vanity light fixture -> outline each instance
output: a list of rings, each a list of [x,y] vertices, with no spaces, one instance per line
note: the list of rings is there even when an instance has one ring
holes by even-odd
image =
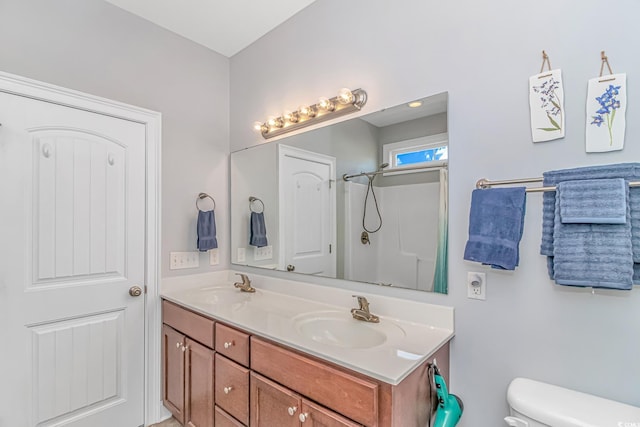
[[[344,88],[339,91],[337,96],[330,99],[326,98],[320,98],[317,104],[299,107],[297,111],[291,112],[285,112],[281,117],[271,117],[265,122],[258,122],[254,123],[254,129],[259,132],[266,139],[307,126],[360,110],[365,104],[367,100],[367,95],[365,91],[361,89],[352,90]]]

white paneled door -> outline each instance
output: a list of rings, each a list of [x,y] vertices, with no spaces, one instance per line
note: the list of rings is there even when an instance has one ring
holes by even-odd
[[[283,259],[282,263],[288,271],[332,277],[336,277],[336,256],[335,249],[336,231],[335,227],[336,217],[335,158],[330,156],[286,146],[279,145],[279,164],[281,223],[280,229],[283,234],[281,240]]]
[[[0,427],[47,426],[135,427],[144,424],[144,294],[135,297],[135,287],[145,288],[145,128],[142,124],[0,91],[0,355]]]

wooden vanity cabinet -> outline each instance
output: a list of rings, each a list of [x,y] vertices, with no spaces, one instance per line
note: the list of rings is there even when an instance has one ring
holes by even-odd
[[[214,427],[214,352],[212,347],[214,340],[214,321],[198,315],[169,302],[163,301],[162,351],[163,383],[162,396],[164,405],[182,425],[190,427]]]
[[[219,323],[167,301],[163,301],[162,355],[164,404],[181,424],[191,427],[289,427],[410,427],[427,425],[431,408],[431,395],[427,372],[429,366],[425,361],[398,384],[392,385],[324,360]],[[449,344],[445,344],[430,360],[437,359],[440,371],[448,381],[449,359]]]

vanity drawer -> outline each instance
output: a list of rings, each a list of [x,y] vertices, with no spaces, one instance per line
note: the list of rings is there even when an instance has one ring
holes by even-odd
[[[237,362],[246,367],[249,367],[249,335],[245,333],[229,327],[218,322],[215,327],[215,348],[217,352]]]
[[[216,353],[215,360],[215,403],[221,408],[241,422],[248,426],[249,420],[249,369],[245,368],[230,360]]]
[[[256,371],[293,390],[321,404],[358,422],[368,426],[378,426],[378,404],[379,388],[378,384],[340,370],[313,359],[264,341],[255,337],[251,337],[251,369]]]
[[[214,425],[217,427],[244,427],[244,425],[239,422],[232,417],[219,407],[216,404],[215,409],[215,418]]]
[[[181,332],[193,339],[210,348],[214,347],[214,321],[198,314],[194,313],[168,301],[164,300],[162,304],[162,315],[164,323]]]

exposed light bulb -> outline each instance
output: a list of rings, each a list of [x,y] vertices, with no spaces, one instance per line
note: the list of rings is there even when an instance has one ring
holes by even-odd
[[[283,126],[283,122],[282,118],[278,117],[270,117],[267,122],[268,127],[273,129],[274,128],[282,128]]]
[[[292,123],[297,123],[299,120],[299,116],[298,112],[294,112],[286,111],[285,112],[282,117],[283,117],[284,120],[289,122]]]
[[[314,107],[312,106],[303,106],[299,107],[298,112],[302,115],[311,118],[316,116],[316,111]]]
[[[264,133],[268,131],[268,128],[265,123],[260,122],[256,121],[253,125],[254,130],[261,133]]]
[[[343,88],[339,90],[338,94],[337,99],[340,104],[348,104],[353,103],[355,97],[354,96],[351,90],[347,88]]]
[[[318,107],[326,111],[331,111],[335,110],[335,105],[327,98],[323,97],[321,98],[320,98],[318,103]]]

